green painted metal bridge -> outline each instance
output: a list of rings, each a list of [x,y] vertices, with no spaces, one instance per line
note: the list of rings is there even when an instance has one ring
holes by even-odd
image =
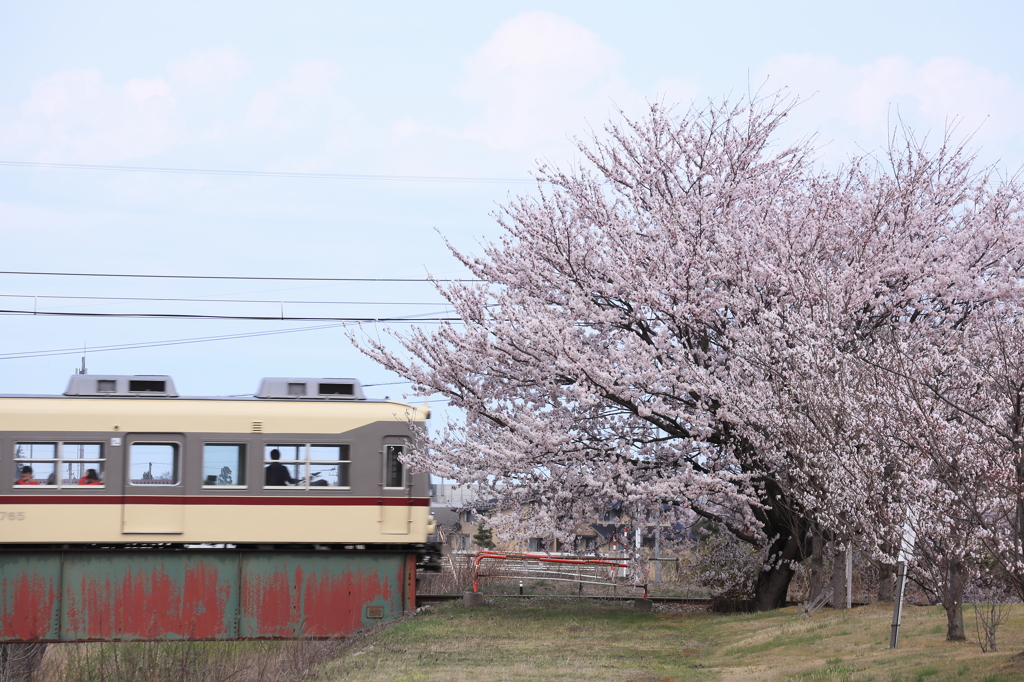
[[[416,555],[407,551],[256,551],[229,549],[0,551],[0,642],[277,639],[326,638],[342,636],[415,610]]]

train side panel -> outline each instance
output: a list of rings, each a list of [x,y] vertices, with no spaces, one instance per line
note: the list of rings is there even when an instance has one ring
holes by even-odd
[[[373,544],[424,543],[430,531],[428,475],[404,472],[398,482],[387,470],[388,449],[408,446],[414,436],[407,419],[416,409],[400,404],[164,399],[0,398],[0,458],[0,544],[190,543],[279,544]],[[346,486],[309,485],[268,487],[265,478],[271,449],[343,452]],[[162,472],[138,472],[132,449],[138,444],[175,449],[174,472],[164,481]],[[34,444],[49,452],[72,446],[93,448],[97,460],[26,460],[25,449]],[[218,483],[205,460],[208,448],[238,448],[240,464]],[[35,469],[55,475],[54,468],[74,469],[74,476],[62,471],[60,484],[44,485],[15,485],[18,467],[38,462]],[[100,471],[95,485],[78,485],[77,475],[86,465]],[[311,462],[305,470],[292,463],[292,471],[312,471],[317,466]]]
[[[120,497],[93,497],[85,504],[78,504],[71,498],[56,504],[48,502],[51,498],[0,495],[0,526],[3,543],[30,544],[204,543],[263,544],[385,544],[425,542],[430,521],[429,498],[342,499],[356,504],[312,505],[317,500],[276,500],[272,498],[253,498],[244,504],[231,504],[237,500],[186,499],[182,512],[167,510],[175,505],[133,505],[140,514],[132,532],[124,532],[122,522],[123,511]],[[167,531],[178,513],[183,513],[182,531]]]

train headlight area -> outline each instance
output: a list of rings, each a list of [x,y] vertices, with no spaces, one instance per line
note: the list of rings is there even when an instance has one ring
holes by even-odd
[[[123,639],[338,636],[414,607],[415,567],[437,568],[440,548],[431,543],[428,474],[408,471],[401,460],[427,410],[391,400],[366,400],[358,380],[348,378],[267,378],[252,397],[184,397],[168,376],[75,375],[62,395],[3,395],[0,404],[0,641],[63,641]],[[303,613],[300,626],[289,619]]]

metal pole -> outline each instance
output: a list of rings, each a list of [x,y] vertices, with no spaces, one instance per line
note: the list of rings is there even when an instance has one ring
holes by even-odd
[[[896,577],[897,581],[893,615],[889,648],[898,648],[899,631],[901,623],[903,601],[906,582],[907,568],[906,562],[901,561],[897,563]]]
[[[654,583],[661,583],[661,572],[660,551],[660,526],[655,529],[655,576]]]
[[[842,549],[843,545],[841,539],[837,538],[833,540],[833,555],[834,555],[832,580],[833,586],[833,596],[832,605],[834,609],[841,610],[846,608],[846,592],[848,588],[845,569],[846,565],[846,558],[849,552],[849,547]]]
[[[845,591],[846,595],[846,600],[845,609],[852,609],[852,570],[853,550],[852,543],[849,543],[845,553],[845,579],[846,587]]]

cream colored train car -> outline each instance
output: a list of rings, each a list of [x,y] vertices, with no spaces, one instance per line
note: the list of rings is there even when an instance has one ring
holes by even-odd
[[[396,402],[365,399],[359,382],[352,379],[264,379],[254,397],[179,398],[171,377],[75,375],[61,396],[0,396],[0,543],[6,546],[89,546],[218,544],[259,547],[298,546],[338,547],[425,544],[433,531],[427,475],[407,471],[400,459],[415,435],[409,425],[428,418],[427,410]]]

